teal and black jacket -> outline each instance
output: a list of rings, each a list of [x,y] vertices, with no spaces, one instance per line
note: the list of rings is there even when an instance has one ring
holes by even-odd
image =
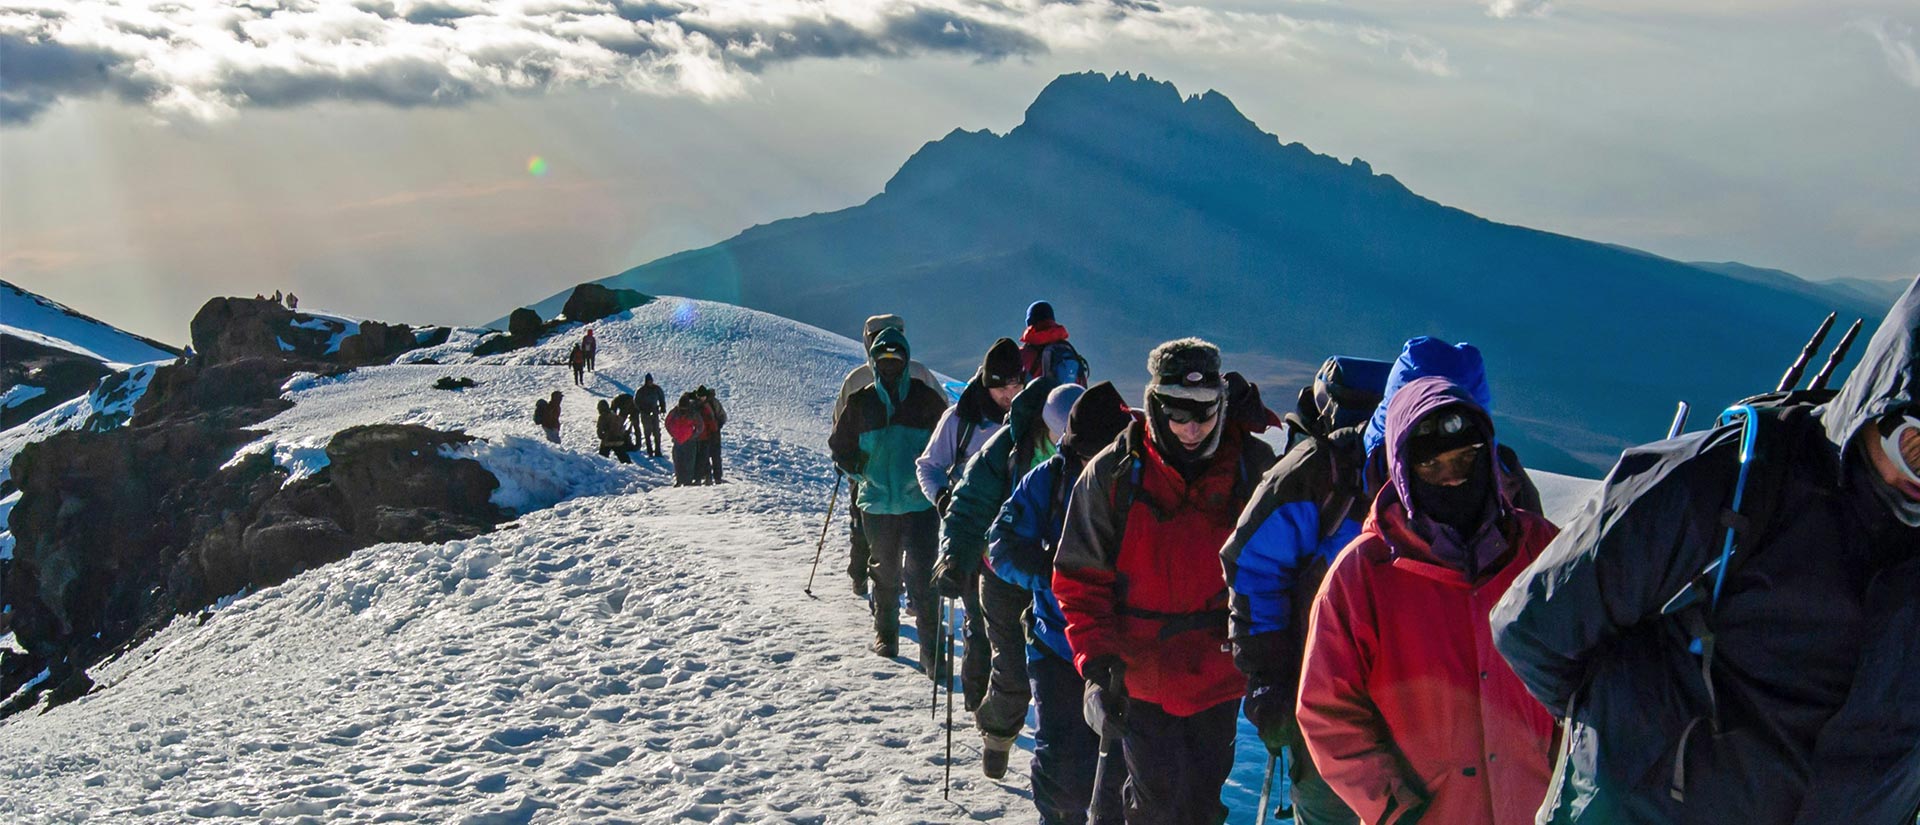
[[[948,402],[944,393],[904,373],[884,388],[882,379],[852,394],[828,442],[834,464],[859,482],[858,505],[863,512],[882,515],[899,515],[923,511],[933,507],[919,488],[915,460],[923,452]],[[892,341],[904,346],[904,337],[889,329],[876,338],[875,345]]]

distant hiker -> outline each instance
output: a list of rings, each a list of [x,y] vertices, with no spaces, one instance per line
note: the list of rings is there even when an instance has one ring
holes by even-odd
[[[957,402],[943,413],[925,450],[915,461],[920,490],[944,517],[948,509],[949,499],[970,458],[979,452],[1004,425],[1010,403],[1026,386],[1026,377],[1020,368],[1018,347],[1011,339],[1001,338],[991,346]],[[979,591],[980,558],[984,555],[984,535],[1008,490],[1000,489],[998,500],[978,500],[974,517],[968,520],[969,534],[962,543],[970,557],[941,564],[953,578],[951,585],[943,588],[943,595],[961,598],[966,609],[965,652],[961,673],[967,711],[975,711],[986,693],[989,679],[990,647]],[[949,545],[943,537],[942,548]]]
[[[620,393],[611,400],[611,408],[617,420],[630,441],[637,445],[640,439],[635,399],[633,395],[625,393]]]
[[[1198,338],[1164,342],[1150,353],[1145,422],[1133,422],[1118,441],[1101,451],[1074,483],[1052,580],[1080,672],[1087,681],[1089,724],[1119,734],[1129,772],[1125,793],[1128,822],[1215,823],[1226,814],[1218,795],[1233,765],[1236,724],[1244,682],[1227,651],[1227,589],[1217,555],[1258,478],[1275,461],[1271,448],[1251,434],[1254,426],[1265,427],[1266,410],[1234,409],[1217,347]],[[1242,397],[1258,399],[1250,384]]]
[[[645,374],[643,385],[635,393],[635,403],[641,426],[642,445],[646,448],[651,456],[657,457],[661,456],[661,443],[660,420],[666,411],[664,389],[655,383],[652,374]]]
[[[543,430],[548,440],[557,444],[561,442],[560,431],[560,407],[562,396],[561,391],[554,391],[549,398],[536,401],[534,411],[534,420]]]
[[[1127,776],[1123,759],[1111,759],[1096,798],[1095,780],[1099,735],[1085,723],[1082,708],[1084,683],[1075,667],[1066,635],[1066,621],[1052,590],[1054,559],[1073,484],[1089,460],[1116,439],[1134,419],[1111,382],[1101,382],[1072,401],[1066,423],[1060,425],[1057,400],[1071,398],[1078,385],[1057,386],[1049,395],[1046,411],[1047,429],[1058,436],[1058,453],[1023,476],[988,534],[991,575],[1032,594],[1026,665],[1036,717],[1031,787],[1042,825],[1080,825],[1091,807],[1094,825],[1123,825],[1121,788]]]
[[[977,657],[985,668],[979,701],[973,700],[976,725],[984,740],[983,769],[988,777],[998,779],[1005,773],[1012,746],[1025,721],[1031,694],[1026,667],[1024,614],[1032,601],[1031,594],[986,570],[987,535],[1019,478],[1057,452],[1043,414],[1057,382],[1045,377],[1026,386],[1011,402],[1006,426],[1000,429],[967,465],[964,475],[955,487],[941,526],[941,560],[935,569],[936,583],[943,597],[970,595],[969,624],[977,611],[985,638],[975,645],[970,627],[966,664],[972,664]],[[1002,339],[1011,355],[1013,342]],[[1063,419],[1070,401],[1059,410]]]
[[[572,370],[576,385],[584,385],[584,371],[586,363],[586,355],[582,344],[575,343],[569,353],[568,362]]]
[[[611,454],[624,464],[632,463],[630,454],[635,448],[628,431],[619,414],[614,411],[611,404],[606,400],[601,400],[598,405],[597,432],[599,439],[599,453],[603,458]]]
[[[1529,825],[1546,791],[1555,732],[1553,719],[1488,646],[1491,605],[1553,537],[1557,529],[1541,515],[1516,508],[1500,482],[1493,422],[1467,391],[1442,377],[1423,377],[1403,386],[1388,403],[1385,452],[1388,477],[1358,537],[1334,560],[1312,608],[1297,705],[1299,730],[1321,776],[1365,822],[1393,822],[1417,812],[1424,825]]]
[[[701,384],[695,391],[695,395],[700,404],[708,426],[705,442],[705,452],[710,481],[715,484],[723,483],[721,452],[721,434],[727,420],[725,409],[712,389]]]
[[[298,300],[297,296],[290,292],[286,296],[286,304],[289,310],[297,310],[298,304]]]
[[[875,381],[851,396],[828,442],[835,465],[860,483],[857,503],[871,550],[869,577],[872,582],[875,636],[871,651],[890,658],[898,654],[899,598],[902,583],[920,607],[915,617],[921,664],[930,678],[939,679],[933,641],[941,629],[931,590],[931,570],[938,540],[938,516],[918,486],[913,460],[923,451],[947,403],[943,393],[909,375],[909,348],[905,334],[897,329],[882,329],[867,350]]]
[[[273,294],[270,300],[276,303],[282,303],[284,299],[281,291],[277,289]]]
[[[1283,422],[1291,448],[1265,475],[1221,553],[1224,571],[1232,588],[1231,626],[1236,666],[1249,678],[1244,711],[1272,755],[1289,748],[1288,770],[1296,819],[1302,825],[1353,825],[1358,817],[1320,776],[1302,742],[1294,719],[1301,655],[1306,643],[1308,616],[1330,563],[1358,534],[1386,477],[1384,451],[1375,446],[1371,464],[1367,445],[1384,443],[1385,407],[1397,390],[1422,375],[1441,375],[1466,388],[1483,408],[1491,402],[1480,351],[1468,344],[1456,346],[1432,337],[1410,339],[1394,363],[1339,357],[1327,360]],[[1515,505],[1537,513],[1540,497],[1516,456],[1505,444],[1496,444],[1504,482]]]
[[[254,300],[261,301],[267,300],[266,296],[262,293],[256,293]]]
[[[1026,318],[1026,328],[1021,337],[1020,357],[1024,368],[1030,378],[1052,377],[1061,384],[1072,383],[1085,386],[1090,378],[1086,362],[1068,340],[1068,329],[1055,321],[1054,310],[1048,301],[1036,301],[1028,307]]]
[[[584,356],[584,365],[586,370],[596,372],[595,365],[595,359],[597,352],[597,341],[593,328],[587,327],[581,344]]]
[[[697,464],[704,447],[705,430],[704,417],[692,392],[683,393],[676,406],[665,416],[666,429],[673,441],[672,458],[676,481],[674,486],[688,486],[705,482],[697,473]]]
[[[1737,823],[1741,825],[1911,825],[1920,802],[1920,510],[1920,278],[1895,303],[1836,396],[1822,406],[1760,407],[1750,464],[1742,473],[1743,424],[1733,423],[1628,450],[1595,497],[1494,608],[1493,641],[1536,697],[1566,722],[1570,749],[1537,821],[1544,823]],[[1703,571],[1724,560],[1724,578]]]
[[[868,593],[868,572],[869,552],[858,507],[851,507],[849,511],[850,560],[847,570],[855,594],[863,596]],[[850,370],[845,377],[836,400],[831,420],[832,428],[836,429],[849,399],[854,393],[872,384],[873,376],[871,365],[864,362]],[[904,322],[898,315],[885,314],[868,317],[863,326],[863,349],[872,345],[874,337],[883,329],[898,329],[905,333]],[[932,371],[916,360],[910,360],[908,373],[911,377],[939,391],[942,384]],[[849,501],[858,499],[858,480],[849,478]]]

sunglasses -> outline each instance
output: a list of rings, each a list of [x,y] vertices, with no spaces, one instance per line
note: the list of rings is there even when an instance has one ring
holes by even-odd
[[[1909,432],[1915,433],[1915,437],[1920,438],[1920,418],[1908,413],[1893,430],[1880,441],[1882,449],[1909,482],[1920,484],[1920,472],[1916,472],[1914,464],[1907,458],[1902,449],[1902,442]]]
[[[1218,412],[1217,406],[1212,404],[1199,408],[1189,408],[1163,403],[1163,409],[1170,422],[1180,424],[1205,423],[1214,419]]]

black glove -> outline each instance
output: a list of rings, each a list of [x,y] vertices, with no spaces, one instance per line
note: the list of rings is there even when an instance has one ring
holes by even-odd
[[[1243,706],[1246,718],[1254,726],[1270,755],[1279,755],[1282,748],[1297,745],[1297,735],[1291,697],[1279,687],[1270,685],[1250,689]]]
[[[935,587],[940,596],[947,598],[961,598],[966,588],[968,575],[959,570],[959,565],[954,564],[951,555],[941,558],[936,564],[932,572]]]
[[[1102,735],[1121,735],[1124,730],[1123,724],[1128,700],[1124,680],[1126,665],[1119,656],[1110,654],[1089,660],[1081,669],[1087,680],[1083,695],[1083,714],[1090,727]]]

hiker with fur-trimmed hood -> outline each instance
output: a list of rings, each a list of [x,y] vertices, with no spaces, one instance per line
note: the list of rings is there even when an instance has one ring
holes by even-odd
[[[1912,825],[1920,805],[1920,480],[1920,279],[1915,280],[1881,323],[1838,395],[1820,407],[1763,408],[1738,514],[1730,506],[1741,475],[1742,424],[1733,423],[1628,450],[1598,493],[1496,607],[1493,641],[1534,694],[1567,725],[1570,752],[1538,820],[1551,825],[1639,825],[1704,822],[1756,825]],[[1722,558],[1730,526],[1736,537],[1723,580],[1703,572]],[[1663,609],[1690,586],[1703,595],[1690,609]]]
[[[1545,517],[1515,507],[1501,482],[1493,422],[1467,391],[1441,377],[1424,377],[1402,386],[1388,403],[1385,450],[1388,482],[1376,497],[1360,534],[1334,559],[1313,605],[1296,709],[1300,733],[1321,775],[1363,822],[1385,825],[1529,825],[1547,786],[1554,721],[1492,650],[1488,627],[1490,607],[1556,533]]]
[[[868,592],[869,549],[858,507],[849,507],[849,563],[847,569],[855,595],[865,596]],[[845,376],[836,400],[829,429],[837,427],[848,401],[853,394],[873,383],[872,364],[863,361]],[[862,350],[872,346],[875,337],[884,329],[897,329],[905,333],[904,320],[897,314],[881,314],[868,317],[863,324]],[[909,359],[908,372],[912,379],[944,394],[943,384],[933,372],[919,361]],[[849,500],[858,499],[858,480],[849,478]]]
[[[955,404],[944,412],[926,449],[915,462],[919,486],[944,519],[948,512],[950,499],[967,469],[967,461],[979,453],[1006,425],[1010,405],[1026,386],[1026,376],[1020,369],[1018,346],[1010,339],[1000,338],[989,349]],[[967,577],[945,588],[947,596],[961,598],[965,608],[965,652],[961,669],[965,708],[970,712],[977,710],[987,691],[990,668],[990,646],[984,609],[980,600],[979,566],[976,559],[945,566]],[[1001,500],[976,502],[974,518],[967,519],[971,533],[963,542],[969,551],[984,555],[984,533],[1005,494],[1003,490]],[[950,542],[943,527],[942,560]]]
[[[1124,792],[1128,823],[1215,823],[1225,812],[1218,795],[1233,765],[1235,729],[1244,682],[1227,651],[1227,587],[1217,555],[1258,479],[1274,461],[1272,449],[1249,433],[1249,421],[1264,427],[1270,412],[1233,410],[1217,346],[1190,337],[1161,344],[1149,355],[1145,421],[1131,425],[1119,440],[1098,454],[1074,483],[1052,581],[1080,673],[1087,681],[1089,724],[1118,733],[1130,775]]]
[[[871,548],[869,576],[872,582],[875,631],[871,651],[888,658],[898,655],[900,596],[903,584],[920,608],[915,617],[921,664],[930,678],[938,678],[933,641],[939,632],[939,618],[932,606],[931,571],[937,549],[939,524],[933,505],[920,490],[914,465],[946,407],[945,395],[908,375],[909,348],[905,334],[894,328],[878,332],[868,352],[875,382],[852,395],[828,442],[835,465],[860,483],[857,504]]]

